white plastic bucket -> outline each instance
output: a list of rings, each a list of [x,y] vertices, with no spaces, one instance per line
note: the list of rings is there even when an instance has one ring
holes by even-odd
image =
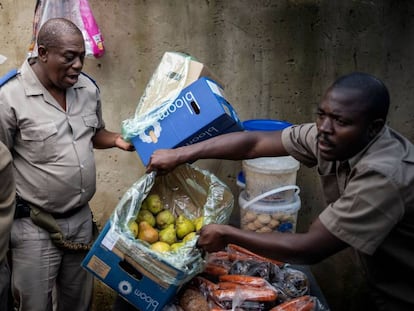
[[[283,156],[281,157],[265,157],[246,160],[242,160],[242,167],[245,178],[245,190],[247,199],[253,198],[274,189],[289,185],[296,185],[296,180],[297,172],[301,164],[297,160],[290,156]],[[288,202],[292,200],[294,191],[285,191],[266,196],[263,200],[273,202]]]
[[[258,232],[270,232],[275,231],[296,233],[297,215],[301,205],[301,201],[299,195],[299,188],[296,186],[287,186],[271,190],[251,200],[247,200],[245,191],[242,191],[239,196],[240,216],[240,227],[243,229]],[[291,190],[294,191],[293,200],[288,203],[278,203],[266,201],[263,201],[263,197],[287,190]]]

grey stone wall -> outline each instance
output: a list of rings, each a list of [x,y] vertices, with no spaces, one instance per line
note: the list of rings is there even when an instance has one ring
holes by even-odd
[[[86,59],[85,70],[96,79],[101,88],[104,115],[108,129],[119,130],[121,121],[132,116],[143,90],[165,51],[185,51],[208,65],[224,82],[226,95],[242,119],[268,118],[285,120],[296,123],[313,121],[315,107],[327,86],[339,75],[354,71],[367,71],[384,80],[390,90],[392,101],[389,124],[414,141],[414,111],[412,107],[414,83],[411,76],[414,71],[414,3],[409,0],[277,0],[226,0],[148,0],[89,0],[104,37],[106,53],[101,59]],[[116,150],[98,151],[96,153],[98,172],[98,190],[92,202],[92,207],[99,222],[104,223],[120,198],[132,183],[143,174],[144,169],[137,155]],[[312,268],[333,310],[361,310],[362,295],[359,275],[353,263],[352,252],[345,251],[317,265]],[[21,0],[0,0],[0,54],[8,58],[0,67],[0,76],[9,69],[19,67],[26,55],[31,36],[32,19],[35,1]],[[317,177],[314,170],[302,167],[298,175],[298,183],[301,189],[302,206],[299,216],[299,231],[305,230],[323,207]],[[236,201],[238,194],[236,178],[241,166],[239,162],[207,160],[196,163],[214,172],[234,190]],[[238,212],[236,207],[231,221],[237,224]],[[105,310],[98,302],[97,310]]]

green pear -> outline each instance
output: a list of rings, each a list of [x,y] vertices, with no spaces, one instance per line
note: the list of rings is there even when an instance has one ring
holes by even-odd
[[[163,229],[170,225],[171,224],[175,224],[175,218],[171,211],[169,210],[164,209],[164,210],[158,213],[155,218],[156,220],[156,224],[159,229]]]
[[[141,204],[141,206],[140,210],[148,210],[147,201],[146,202],[145,198]]]
[[[177,242],[170,245],[170,251],[174,251],[174,252],[176,251],[185,245],[185,242]]]
[[[189,233],[195,231],[195,227],[192,221],[186,217],[182,214],[176,219],[176,233],[178,238],[181,239]]]
[[[196,237],[196,233],[197,232],[193,231],[189,233],[183,237],[182,242],[186,242],[191,240],[192,239]]]
[[[160,196],[157,194],[151,194],[145,199],[147,208],[153,215],[159,214],[158,213],[164,209]]]
[[[150,249],[159,252],[167,252],[171,249],[169,244],[165,242],[161,241],[156,241],[156,242],[150,245]]]
[[[201,227],[202,228],[204,221],[204,217],[202,216],[199,217],[193,220],[193,222],[195,226],[195,230],[196,232],[200,231]]]
[[[137,238],[139,230],[138,225],[134,220],[131,220],[128,225],[128,226],[132,233],[135,238]]]
[[[159,241],[165,242],[169,244],[169,245],[174,244],[177,240],[176,231],[174,225],[175,224],[170,224],[165,228],[159,231]]]
[[[154,227],[156,222],[154,215],[148,210],[143,210],[141,209],[138,213],[136,220],[137,223],[140,223],[141,221],[145,221],[149,223],[152,227]]]

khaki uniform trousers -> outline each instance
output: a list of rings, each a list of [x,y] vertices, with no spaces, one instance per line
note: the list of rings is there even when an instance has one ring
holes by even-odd
[[[9,267],[7,262],[7,258],[2,259],[4,260],[0,260],[0,311],[11,311],[12,309],[12,300],[10,296],[10,272]]]
[[[87,252],[83,251],[64,251],[58,248],[52,243],[48,232],[34,224],[29,217],[14,220],[11,235],[12,272],[12,290],[14,298],[19,306],[18,311],[52,311],[53,307],[52,298],[52,289],[56,288],[57,311],[83,311],[90,310],[93,290],[93,276],[81,267],[81,263]],[[87,204],[79,212],[69,218],[56,219],[66,239],[76,242],[89,243],[92,238],[92,214]]]

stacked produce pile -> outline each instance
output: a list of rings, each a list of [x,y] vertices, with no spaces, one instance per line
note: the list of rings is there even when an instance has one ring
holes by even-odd
[[[176,308],[181,308],[185,311],[203,311],[246,310],[251,311],[255,310],[290,311],[297,310],[302,311],[327,310],[316,297],[310,295],[309,279],[302,271],[293,268],[289,265],[257,255],[245,249],[233,244],[229,244],[226,251],[213,253],[208,256],[207,262],[204,272],[196,276],[181,290],[177,298]]]

